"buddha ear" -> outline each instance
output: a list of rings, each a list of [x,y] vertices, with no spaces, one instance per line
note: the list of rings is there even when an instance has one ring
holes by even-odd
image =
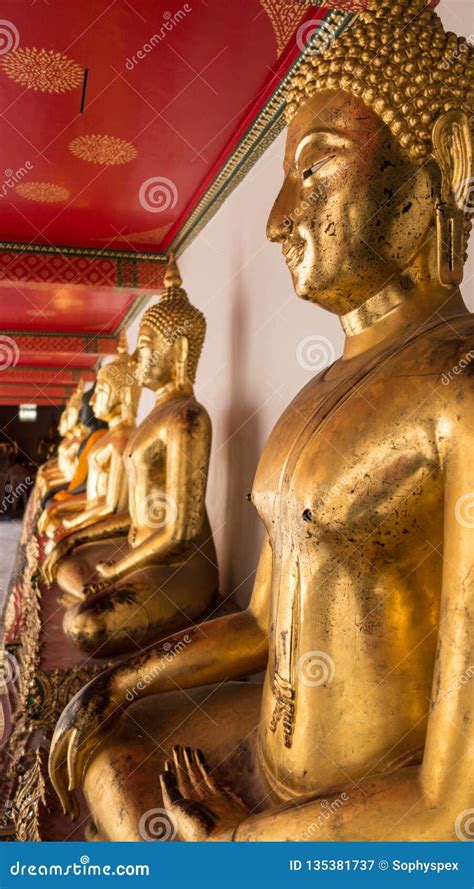
[[[182,336],[175,342],[176,356],[176,381],[178,388],[183,388],[188,381],[188,367],[187,367],[189,347],[188,337]]]
[[[435,122],[432,132],[433,156],[437,162],[441,173],[441,183],[440,194],[436,203],[438,271],[440,282],[447,287],[458,286],[463,279],[464,248],[464,217],[468,210],[468,198],[473,185],[472,174],[472,141],[468,116],[464,112],[452,110],[445,113]]]

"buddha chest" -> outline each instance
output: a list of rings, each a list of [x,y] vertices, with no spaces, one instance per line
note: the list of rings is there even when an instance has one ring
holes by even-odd
[[[273,554],[270,658],[264,693],[260,740],[263,764],[280,795],[293,797],[344,782],[344,774],[356,777],[368,762],[383,762],[402,736],[410,749],[422,739],[427,715],[436,636],[433,632],[439,611],[441,555],[436,548],[442,537],[442,474],[436,445],[440,406],[436,398],[427,401],[423,375],[414,374],[409,387],[383,362],[367,375],[362,367],[342,362],[311,382],[287,409],[273,431],[258,468],[252,498],[267,529]]]

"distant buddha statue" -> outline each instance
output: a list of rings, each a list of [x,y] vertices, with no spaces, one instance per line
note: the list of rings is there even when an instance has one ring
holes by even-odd
[[[128,487],[128,510],[75,532],[64,546],[75,543],[74,552],[59,567],[57,579],[61,589],[78,602],[65,613],[64,630],[75,644],[86,651],[107,655],[140,648],[173,630],[201,617],[217,602],[218,576],[214,544],[205,506],[205,497],[211,440],[211,422],[205,409],[195,398],[193,385],[205,334],[205,318],[191,303],[184,290],[175,261],[170,260],[165,275],[165,290],[159,302],[145,312],[140,325],[137,348],[137,381],[155,392],[155,403],[152,410],[128,439],[124,453]],[[45,568],[50,580],[54,577],[57,563],[53,557]]]
[[[60,490],[64,490],[69,484],[77,467],[79,447],[88,434],[87,430],[80,421],[80,412],[82,407],[84,392],[84,384],[82,379],[68,400],[60,416],[58,430],[61,439],[57,451],[57,455],[52,457],[39,468],[36,478],[36,484],[41,492],[44,497],[48,492],[51,497]]]
[[[459,293],[470,223],[472,176],[472,47],[445,30],[426,0],[370,0],[351,28],[320,53],[308,54],[290,88],[283,184],[270,215],[267,235],[281,246],[298,295],[340,316],[346,337],[343,356],[313,377],[284,412],[270,435],[255,477],[252,499],[267,532],[249,609],[181,632],[108,670],[88,684],[63,711],[53,738],[49,771],[66,811],[73,810],[75,788],[82,787],[100,839],[149,840],[142,817],[158,807],[169,813],[168,837],[194,841],[445,841],[470,838],[462,832],[472,807],[472,692],[468,680],[473,660],[474,572],[474,484],[473,377],[474,323]],[[266,670],[264,683],[228,682]]]
[[[53,583],[59,565],[58,582],[62,589],[61,577],[65,576],[65,592],[69,591],[67,580],[70,567],[75,577],[74,556],[67,558],[78,542],[76,529],[84,529],[105,518],[128,509],[128,488],[123,455],[129,436],[134,428],[140,388],[134,375],[135,363],[128,352],[125,332],[120,335],[116,358],[99,369],[96,382],[90,404],[97,419],[107,422],[108,430],[91,449],[88,455],[87,493],[73,495],[57,503],[52,503],[48,510],[44,531],[51,538],[60,538],[41,569],[46,582]]]
[[[54,548],[43,570],[50,581],[60,559],[75,546],[71,533],[72,529],[86,527],[118,511],[126,509],[128,493],[123,460],[123,449],[134,426],[138,402],[139,387],[134,375],[135,363],[128,353],[126,335],[122,331],[117,348],[117,358],[100,368],[89,404],[96,419],[107,425],[108,431],[100,436],[89,450],[87,456],[86,492],[71,494],[59,501],[52,501],[40,520],[40,530],[51,538],[62,536],[61,542]]]

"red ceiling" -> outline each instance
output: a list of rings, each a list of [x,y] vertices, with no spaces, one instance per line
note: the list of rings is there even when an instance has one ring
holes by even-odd
[[[160,290],[165,250],[177,239],[199,202],[205,197],[301,51],[308,34],[329,11],[294,0],[194,0],[172,4],[167,0],[35,0],[2,0],[0,23],[0,405],[32,400],[41,403],[61,403],[81,375],[90,380],[98,360],[115,349],[117,336],[136,300]],[[328,0],[327,5],[357,12],[364,6],[364,0]]]
[[[0,239],[31,243],[146,250],[164,248],[231,151],[243,127],[253,118],[298,50],[290,32],[288,49],[278,58],[276,28],[325,14],[321,9],[312,10],[299,3],[224,2],[217,0],[171,5],[168,0],[76,0],[66,5],[63,0],[31,4],[30,0],[2,0],[2,17],[13,24],[19,36],[18,52],[32,48],[58,51],[73,64],[73,88],[57,94],[26,87],[7,76],[13,62],[15,70],[24,66],[22,57],[0,58],[0,170],[27,169],[19,188],[7,189],[3,197]],[[93,163],[72,153],[71,142],[90,135],[112,137],[127,142],[128,161],[111,165]],[[170,207],[159,212],[139,194],[144,182],[163,176]],[[58,203],[38,203],[22,195],[23,187],[38,182],[61,188]],[[161,242],[150,245],[149,231],[169,227]],[[85,70],[87,81],[83,98]]]

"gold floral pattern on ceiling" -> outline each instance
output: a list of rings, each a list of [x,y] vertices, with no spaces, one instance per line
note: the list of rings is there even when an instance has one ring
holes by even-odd
[[[260,0],[261,5],[270,20],[275,36],[277,47],[277,56],[278,58],[293,35],[296,27],[307,11],[304,5],[299,1],[282,3],[281,0]]]
[[[32,201],[43,203],[58,203],[66,201],[70,197],[70,193],[68,189],[54,183],[35,181],[37,182],[24,182],[17,185],[15,190],[20,196]]]
[[[77,137],[69,143],[69,149],[71,153],[85,161],[105,166],[115,165],[127,163],[133,160],[137,157],[137,150],[132,144],[120,138],[103,134],[90,134]]]
[[[0,65],[8,77],[26,88],[47,93],[60,93],[77,88],[83,83],[84,71],[79,64],[65,55],[52,49],[24,48],[20,47],[6,54],[0,61]]]

